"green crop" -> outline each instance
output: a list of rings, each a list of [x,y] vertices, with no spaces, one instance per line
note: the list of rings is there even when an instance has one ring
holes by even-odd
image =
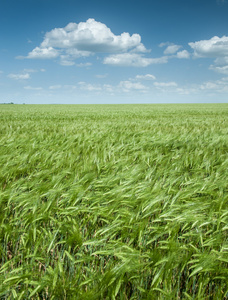
[[[0,299],[171,299],[228,299],[228,108],[228,104],[180,105],[0,105]]]

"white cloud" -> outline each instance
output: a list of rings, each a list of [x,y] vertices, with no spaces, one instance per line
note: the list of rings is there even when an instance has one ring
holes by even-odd
[[[214,37],[208,40],[203,40],[189,43],[189,45],[194,51],[194,56],[197,57],[216,57],[214,58],[228,56],[228,37],[224,36],[220,38],[216,36],[214,36]]]
[[[64,53],[66,54],[60,54],[60,64],[64,66],[70,66],[75,65],[75,64],[74,60],[80,57],[87,57],[91,55],[91,53],[87,51],[79,51],[76,49],[66,49]]]
[[[177,45],[173,43],[167,42],[163,43],[161,43],[160,42],[159,47],[165,47],[166,45],[166,49],[164,50],[164,54],[167,55],[175,54],[181,47],[182,49],[182,46],[181,45]]]
[[[91,92],[95,92],[99,93],[99,94],[104,92],[106,93],[113,94],[116,90],[117,92],[117,88],[109,84],[102,84],[104,85],[99,84],[87,83],[83,81],[82,82],[78,82],[79,89],[85,91]]]
[[[70,49],[66,49],[66,54],[70,57],[75,59],[81,57],[87,57],[91,55],[91,52],[87,51],[79,51],[78,49],[72,48],[68,48]]]
[[[142,55],[143,54],[129,53],[122,53],[124,54],[119,54],[111,55],[105,58],[103,63],[106,64],[114,65],[119,66],[127,66],[142,67],[146,67],[152,64],[158,64],[167,63],[168,59],[166,56],[159,58],[147,58]]]
[[[177,45],[172,44],[170,45],[164,50],[164,54],[166,55],[173,54],[174,54],[183,46]]]
[[[159,88],[160,86],[161,88],[168,87],[177,87],[177,83],[175,82],[154,82],[154,86]]]
[[[148,90],[148,87],[139,82],[134,82],[127,80],[125,81],[120,81],[118,85],[114,86],[115,85],[105,84],[97,84],[89,83],[82,81],[83,82],[78,82],[78,86],[80,90],[91,92],[92,92],[107,93],[113,95],[117,93],[128,92],[126,93],[133,91],[144,92]]]
[[[228,74],[228,56],[226,57],[220,57],[216,59],[215,59],[214,63],[216,64],[214,65],[212,65],[208,68],[215,71],[219,73],[226,74]]]
[[[189,95],[191,91],[191,90],[184,88],[177,88],[176,91],[178,94],[183,95]]]
[[[69,23],[65,28],[56,28],[45,34],[44,39],[40,46],[35,48],[28,54],[27,58],[34,59],[51,59],[59,57],[62,65],[69,66],[75,63],[72,61],[80,57],[87,57],[95,53],[122,53],[130,51],[144,53],[148,51],[141,42],[141,36],[137,33],[130,35],[127,31],[119,35],[116,35],[104,24],[93,19],[89,19],[85,22],[75,23]],[[21,56],[16,57],[19,59],[25,58]]]
[[[114,35],[111,31],[104,23],[98,22],[93,19],[89,19],[85,22],[80,22],[79,24],[73,23],[69,23],[66,27],[62,28],[56,28],[45,34],[45,38],[41,45],[42,48],[46,48],[51,47],[62,49],[64,48],[69,49],[69,48],[76,49],[79,51],[100,52],[118,52],[127,51],[134,48],[138,47],[141,43],[141,38],[139,34],[133,34],[131,37],[130,34],[125,32],[120,35]]]
[[[104,84],[104,86],[103,86],[105,91],[110,92],[108,93],[113,93],[114,91],[114,90],[113,86],[108,84]]]
[[[203,57],[215,58],[214,65],[212,65],[208,68],[222,74],[228,74],[228,37],[224,36],[220,38],[216,36],[214,36],[214,37],[208,40],[202,40],[197,42],[191,43],[189,43],[190,47],[194,50],[194,55],[196,58]]]
[[[94,91],[101,91],[102,89],[100,86],[92,84],[89,84],[85,82],[78,82],[78,86],[79,85],[81,90]]]
[[[140,80],[154,80],[157,78],[153,75],[151,74],[148,74],[144,75],[136,75],[135,79]]]
[[[136,83],[129,81],[122,81],[120,82],[118,87],[122,89],[124,92],[128,92],[132,90],[139,90],[143,91],[144,89],[144,92],[147,88],[147,87],[139,82],[134,82]]]
[[[37,47],[31,51],[28,55],[27,58],[32,59],[50,59],[55,58],[59,56],[59,51],[57,50],[52,47],[47,47],[43,48]]]
[[[161,47],[168,46],[172,44],[173,43],[168,42],[165,42],[161,43],[157,46]]]
[[[177,58],[182,59],[186,59],[190,58],[190,53],[186,50],[181,51],[177,52]]]
[[[12,74],[12,73],[7,76],[10,78],[16,80],[26,80],[30,78],[30,74],[29,73],[21,74]]]
[[[225,77],[219,80],[213,81],[209,81],[204,83],[198,87],[202,90],[205,90],[219,92],[219,93],[224,92],[228,92],[228,77]]]
[[[40,70],[34,69],[24,69],[23,72],[28,73],[32,73],[43,72],[47,71],[44,69],[38,69]]]
[[[217,66],[211,65],[210,68],[211,69],[219,73],[223,74],[227,74],[228,76],[228,65],[224,66]]]
[[[29,90],[42,90],[43,88],[41,87],[37,87],[25,86],[24,89]]]
[[[75,60],[81,57],[88,57],[96,53],[107,53],[110,55],[104,58],[103,63],[111,65],[124,66],[146,67],[152,64],[163,64],[168,62],[168,59],[173,56],[165,56],[157,58],[145,57],[145,53],[149,52],[141,41],[141,37],[139,34],[135,33],[131,35],[127,32],[124,32],[119,35],[115,35],[105,24],[90,18],[86,22],[74,23],[69,23],[66,27],[60,28],[55,28],[45,34],[42,43],[28,54],[27,58],[32,59],[53,59],[58,58],[60,64],[64,66],[71,66],[75,65]],[[172,55],[176,53],[178,58],[188,58],[189,54],[186,50],[177,52],[182,46],[171,43],[164,43],[159,46],[167,46],[164,53],[168,55]],[[76,65],[88,67],[90,63],[79,64]],[[20,59],[25,57],[16,57]]]
[[[220,66],[224,65],[228,65],[228,56],[224,57],[219,57],[216,59],[214,60],[216,61],[214,61],[216,65],[222,65]]]
[[[134,53],[140,52],[143,53],[145,53],[152,51],[147,49],[146,48],[141,42],[139,45],[134,48],[129,52]]]
[[[218,88],[218,85],[216,83],[212,82],[207,82],[203,84],[199,87],[203,90],[207,90],[216,89]]]
[[[68,55],[61,55],[60,58],[60,64],[64,66],[71,66],[75,65],[75,62],[72,60],[71,59]]]

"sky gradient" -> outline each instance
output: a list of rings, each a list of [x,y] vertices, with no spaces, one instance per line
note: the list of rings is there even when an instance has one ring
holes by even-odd
[[[1,27],[0,42],[0,103],[10,102],[19,103],[71,103],[183,103],[228,103],[228,1],[204,0],[198,0],[122,1],[116,0],[112,2],[105,1],[41,0],[2,0],[0,6],[0,23]]]

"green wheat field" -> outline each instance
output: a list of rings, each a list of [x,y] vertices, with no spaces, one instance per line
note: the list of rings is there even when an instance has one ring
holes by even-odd
[[[149,105],[0,105],[0,299],[114,299],[228,299],[228,104],[195,104]]]

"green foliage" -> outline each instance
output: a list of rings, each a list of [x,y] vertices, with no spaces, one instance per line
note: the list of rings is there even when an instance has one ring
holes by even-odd
[[[228,104],[208,105],[51,105],[1,106],[0,111],[0,299],[8,299],[228,299],[228,175]]]

